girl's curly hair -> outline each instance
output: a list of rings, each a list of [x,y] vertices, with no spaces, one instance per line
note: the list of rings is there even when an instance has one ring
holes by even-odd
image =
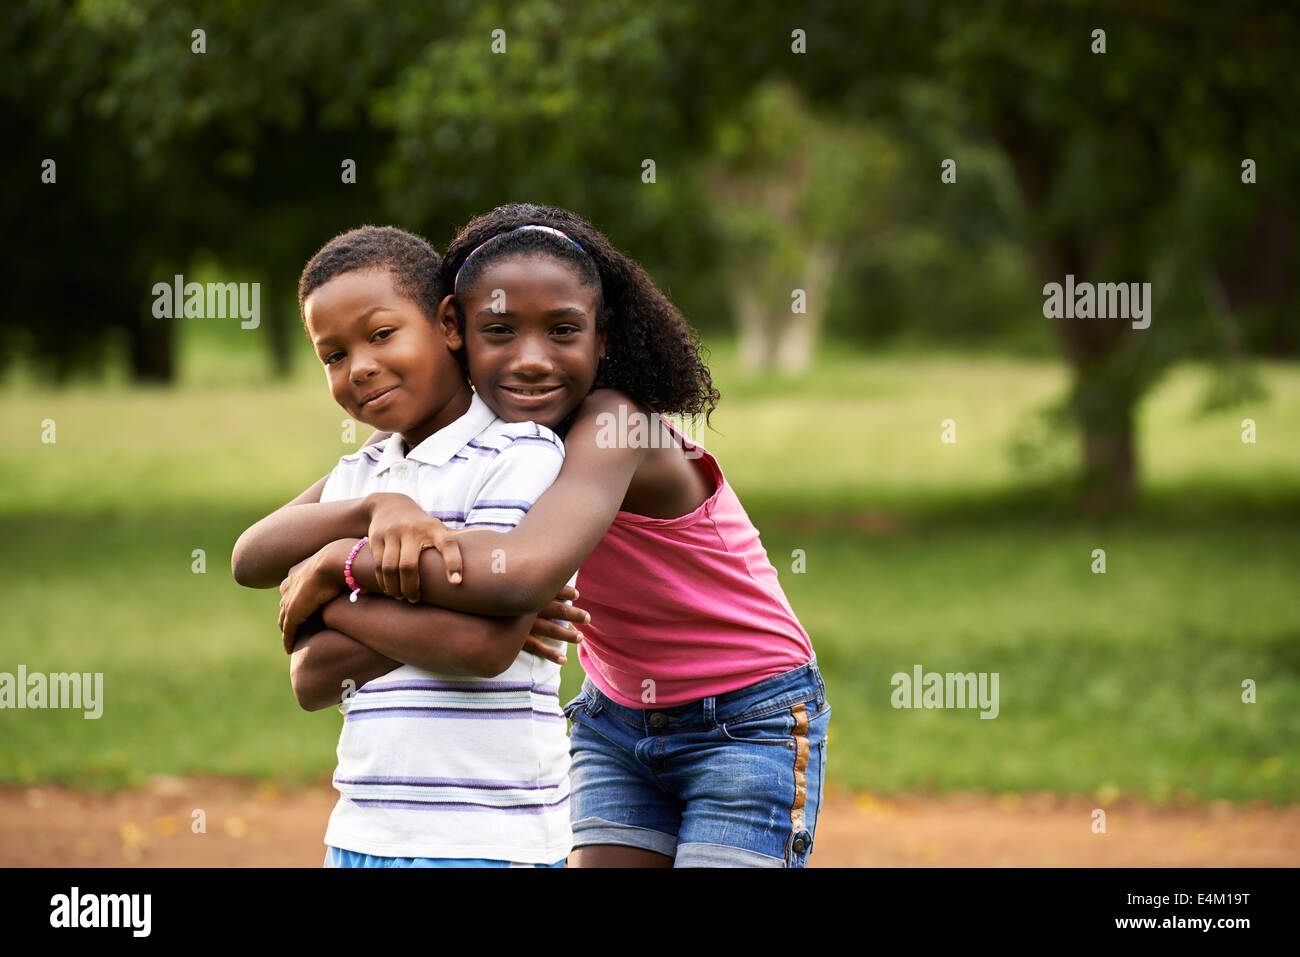
[[[606,358],[600,363],[593,388],[615,388],[662,414],[706,414],[706,422],[720,398],[702,354],[700,338],[639,265],[617,251],[601,233],[577,215],[561,208],[529,204],[508,204],[471,220],[448,246],[439,268],[439,286],[445,295],[456,290],[457,276],[470,254],[492,238],[526,225],[543,225],[562,231],[582,248],[581,254],[564,240],[541,231],[525,231],[508,240],[496,241],[475,254],[459,278],[460,292],[469,289],[488,264],[508,256],[549,254],[573,265],[584,285],[593,286],[591,271],[582,265],[590,260],[599,276],[600,305],[596,329],[606,331]],[[457,313],[463,335],[465,318],[458,302]]]

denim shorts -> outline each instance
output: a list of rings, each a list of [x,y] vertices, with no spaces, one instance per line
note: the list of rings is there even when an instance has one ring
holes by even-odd
[[[635,709],[615,703],[586,679],[580,694],[563,709],[571,722],[571,813],[574,847],[603,844],[635,847],[673,857],[675,866],[754,867],[805,867],[811,853],[816,821],[823,794],[829,709],[823,681],[814,659],[804,666],[735,691],[674,707]]]

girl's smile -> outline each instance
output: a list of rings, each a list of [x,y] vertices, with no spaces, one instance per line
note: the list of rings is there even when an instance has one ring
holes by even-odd
[[[458,332],[452,297],[445,300],[439,312],[453,348],[464,345],[470,378],[481,398],[506,421],[532,421],[553,428],[580,404],[594,385],[597,365],[604,346],[604,335],[595,331],[599,291],[584,285],[570,266],[544,254],[515,255],[490,264],[477,279],[473,289],[460,292],[460,304],[466,317],[463,340]]]
[[[508,392],[515,397],[513,401],[519,406],[532,408],[543,407],[551,401],[564,393],[563,386],[529,387],[513,387],[501,385],[502,391]]]

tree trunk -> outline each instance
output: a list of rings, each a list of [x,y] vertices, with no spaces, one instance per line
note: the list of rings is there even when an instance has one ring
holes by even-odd
[[[1127,390],[1116,395],[1107,377],[1090,377],[1082,370],[1076,370],[1076,412],[1083,437],[1083,468],[1081,476],[1080,503],[1089,512],[1109,512],[1127,507],[1135,501],[1137,465],[1135,451],[1134,402]]]
[[[1129,319],[1071,319],[1044,320],[1055,323],[1073,372],[1071,404],[1083,441],[1080,502],[1090,511],[1109,511],[1125,507],[1136,498],[1137,466],[1134,439],[1134,413],[1137,391],[1131,369],[1125,369],[1122,353]],[[1050,198],[1054,176],[1059,168],[1059,145],[1020,113],[1008,111],[997,118],[995,133],[1010,158],[1014,176],[1027,207],[1040,217]],[[1074,233],[1062,232],[1039,244],[1036,257],[1049,282],[1064,283],[1066,274],[1073,274],[1077,281],[1098,281],[1093,272],[1099,257],[1093,243],[1085,250],[1084,241]]]
[[[1090,511],[1105,512],[1127,507],[1135,501],[1137,469],[1134,422],[1137,388],[1132,370],[1126,368],[1123,345],[1130,332],[1130,320],[1123,318],[1054,319],[1073,370],[1072,406],[1082,437],[1084,454],[1081,480],[1081,504]],[[1073,272],[1077,279],[1091,281],[1091,274],[1080,271]],[[1052,281],[1064,282],[1064,271]]]
[[[291,370],[291,335],[294,323],[287,321],[289,317],[282,308],[278,308],[274,300],[266,311],[268,323],[264,334],[268,337],[274,376],[278,379],[287,378]],[[259,330],[248,330],[256,335]]]
[[[1075,318],[1045,319],[1055,325],[1072,371],[1070,405],[1082,438],[1083,460],[1079,478],[1080,504],[1090,512],[1116,511],[1130,505],[1136,500],[1137,468],[1134,421],[1139,387],[1126,345],[1132,333],[1130,318]],[[1064,283],[1067,274],[1075,275],[1075,282],[1094,282],[1098,255],[1094,249],[1084,250],[1077,237],[1065,235],[1039,249],[1039,259],[1048,271],[1048,281]]]
[[[781,330],[780,340],[776,353],[777,360],[783,372],[804,373],[811,364],[825,314],[828,296],[839,258],[837,250],[827,244],[818,244],[809,248],[802,277],[805,294],[805,313],[790,312]]]
[[[757,371],[765,368],[770,364],[773,352],[768,329],[767,317],[755,287],[752,277],[737,272],[731,274],[729,285],[739,335],[738,340],[739,361],[744,370]]]
[[[132,378],[135,382],[169,384],[173,381],[175,373],[174,360],[174,323],[181,319],[160,319],[151,316],[139,317],[128,326],[129,359]]]

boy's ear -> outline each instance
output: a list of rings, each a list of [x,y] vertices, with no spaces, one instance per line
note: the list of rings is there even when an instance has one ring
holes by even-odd
[[[443,330],[449,349],[454,351],[463,347],[463,337],[459,330],[459,324],[455,308],[455,295],[447,295],[438,306],[437,319]]]

